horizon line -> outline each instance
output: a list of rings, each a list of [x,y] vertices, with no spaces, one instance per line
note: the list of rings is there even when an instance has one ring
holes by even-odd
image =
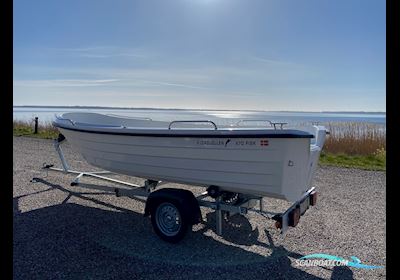
[[[344,111],[340,110],[328,111],[307,111],[285,110],[267,110],[245,109],[208,109],[204,108],[200,109],[196,108],[184,108],[186,109],[178,108],[168,108],[146,107],[129,107],[107,106],[92,106],[70,105],[13,105],[13,107],[20,108],[26,107],[37,108],[41,107],[48,108],[71,108],[94,109],[111,109],[134,110],[144,110],[142,109],[151,110],[178,110],[185,111],[189,110],[196,111],[239,111],[262,112],[289,112],[312,113],[348,113],[381,114],[386,114],[386,111]]]

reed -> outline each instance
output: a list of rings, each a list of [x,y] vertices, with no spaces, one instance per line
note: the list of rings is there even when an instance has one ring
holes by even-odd
[[[335,123],[329,123],[325,124],[331,134],[328,136],[324,145],[323,152],[328,153],[335,154],[358,155],[376,155],[381,156],[386,150],[386,126],[381,124],[358,123],[354,122],[337,122]]]

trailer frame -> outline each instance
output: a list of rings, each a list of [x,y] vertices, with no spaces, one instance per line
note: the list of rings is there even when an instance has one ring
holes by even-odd
[[[234,204],[223,201],[222,196],[215,197],[214,201],[204,199],[211,195],[206,191],[195,197],[198,203],[198,207],[204,207],[214,210],[216,214],[216,233],[222,236],[222,223],[224,219],[224,213],[230,216],[238,214],[244,215],[250,212],[260,214],[267,218],[272,219],[276,221],[275,226],[280,230],[282,235],[285,235],[289,227],[295,227],[299,221],[300,216],[304,214],[310,206],[315,205],[316,201],[316,194],[315,187],[311,187],[304,193],[300,199],[295,202],[283,212],[272,212],[264,210],[265,206],[262,198],[264,197],[244,194],[237,194],[241,198]],[[71,186],[84,185],[81,181],[84,176],[119,184],[132,189],[116,188],[114,190],[116,197],[144,198],[147,204],[147,199],[151,193],[155,191],[157,187],[173,182],[157,181],[149,179],[145,180],[144,185],[139,185],[116,179],[105,176],[102,174],[116,174],[109,171],[79,171],[71,169],[65,158],[61,145],[66,139],[61,133],[58,138],[54,140],[54,147],[60,159],[63,168],[57,168],[50,164],[45,164],[42,169],[50,171],[61,172],[65,174],[74,174],[78,175],[70,182]]]

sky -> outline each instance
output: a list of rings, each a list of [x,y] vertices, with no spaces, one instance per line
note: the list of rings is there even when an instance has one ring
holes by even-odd
[[[207,0],[39,0],[13,0],[13,105],[67,105],[199,109],[295,111],[386,111],[386,2],[381,0]]]

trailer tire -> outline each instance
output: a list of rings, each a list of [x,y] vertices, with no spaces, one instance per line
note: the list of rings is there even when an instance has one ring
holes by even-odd
[[[157,235],[162,239],[167,242],[172,243],[176,243],[180,241],[185,235],[188,229],[189,224],[184,213],[182,205],[178,202],[174,200],[162,200],[152,207],[151,212],[151,220],[153,228]]]

